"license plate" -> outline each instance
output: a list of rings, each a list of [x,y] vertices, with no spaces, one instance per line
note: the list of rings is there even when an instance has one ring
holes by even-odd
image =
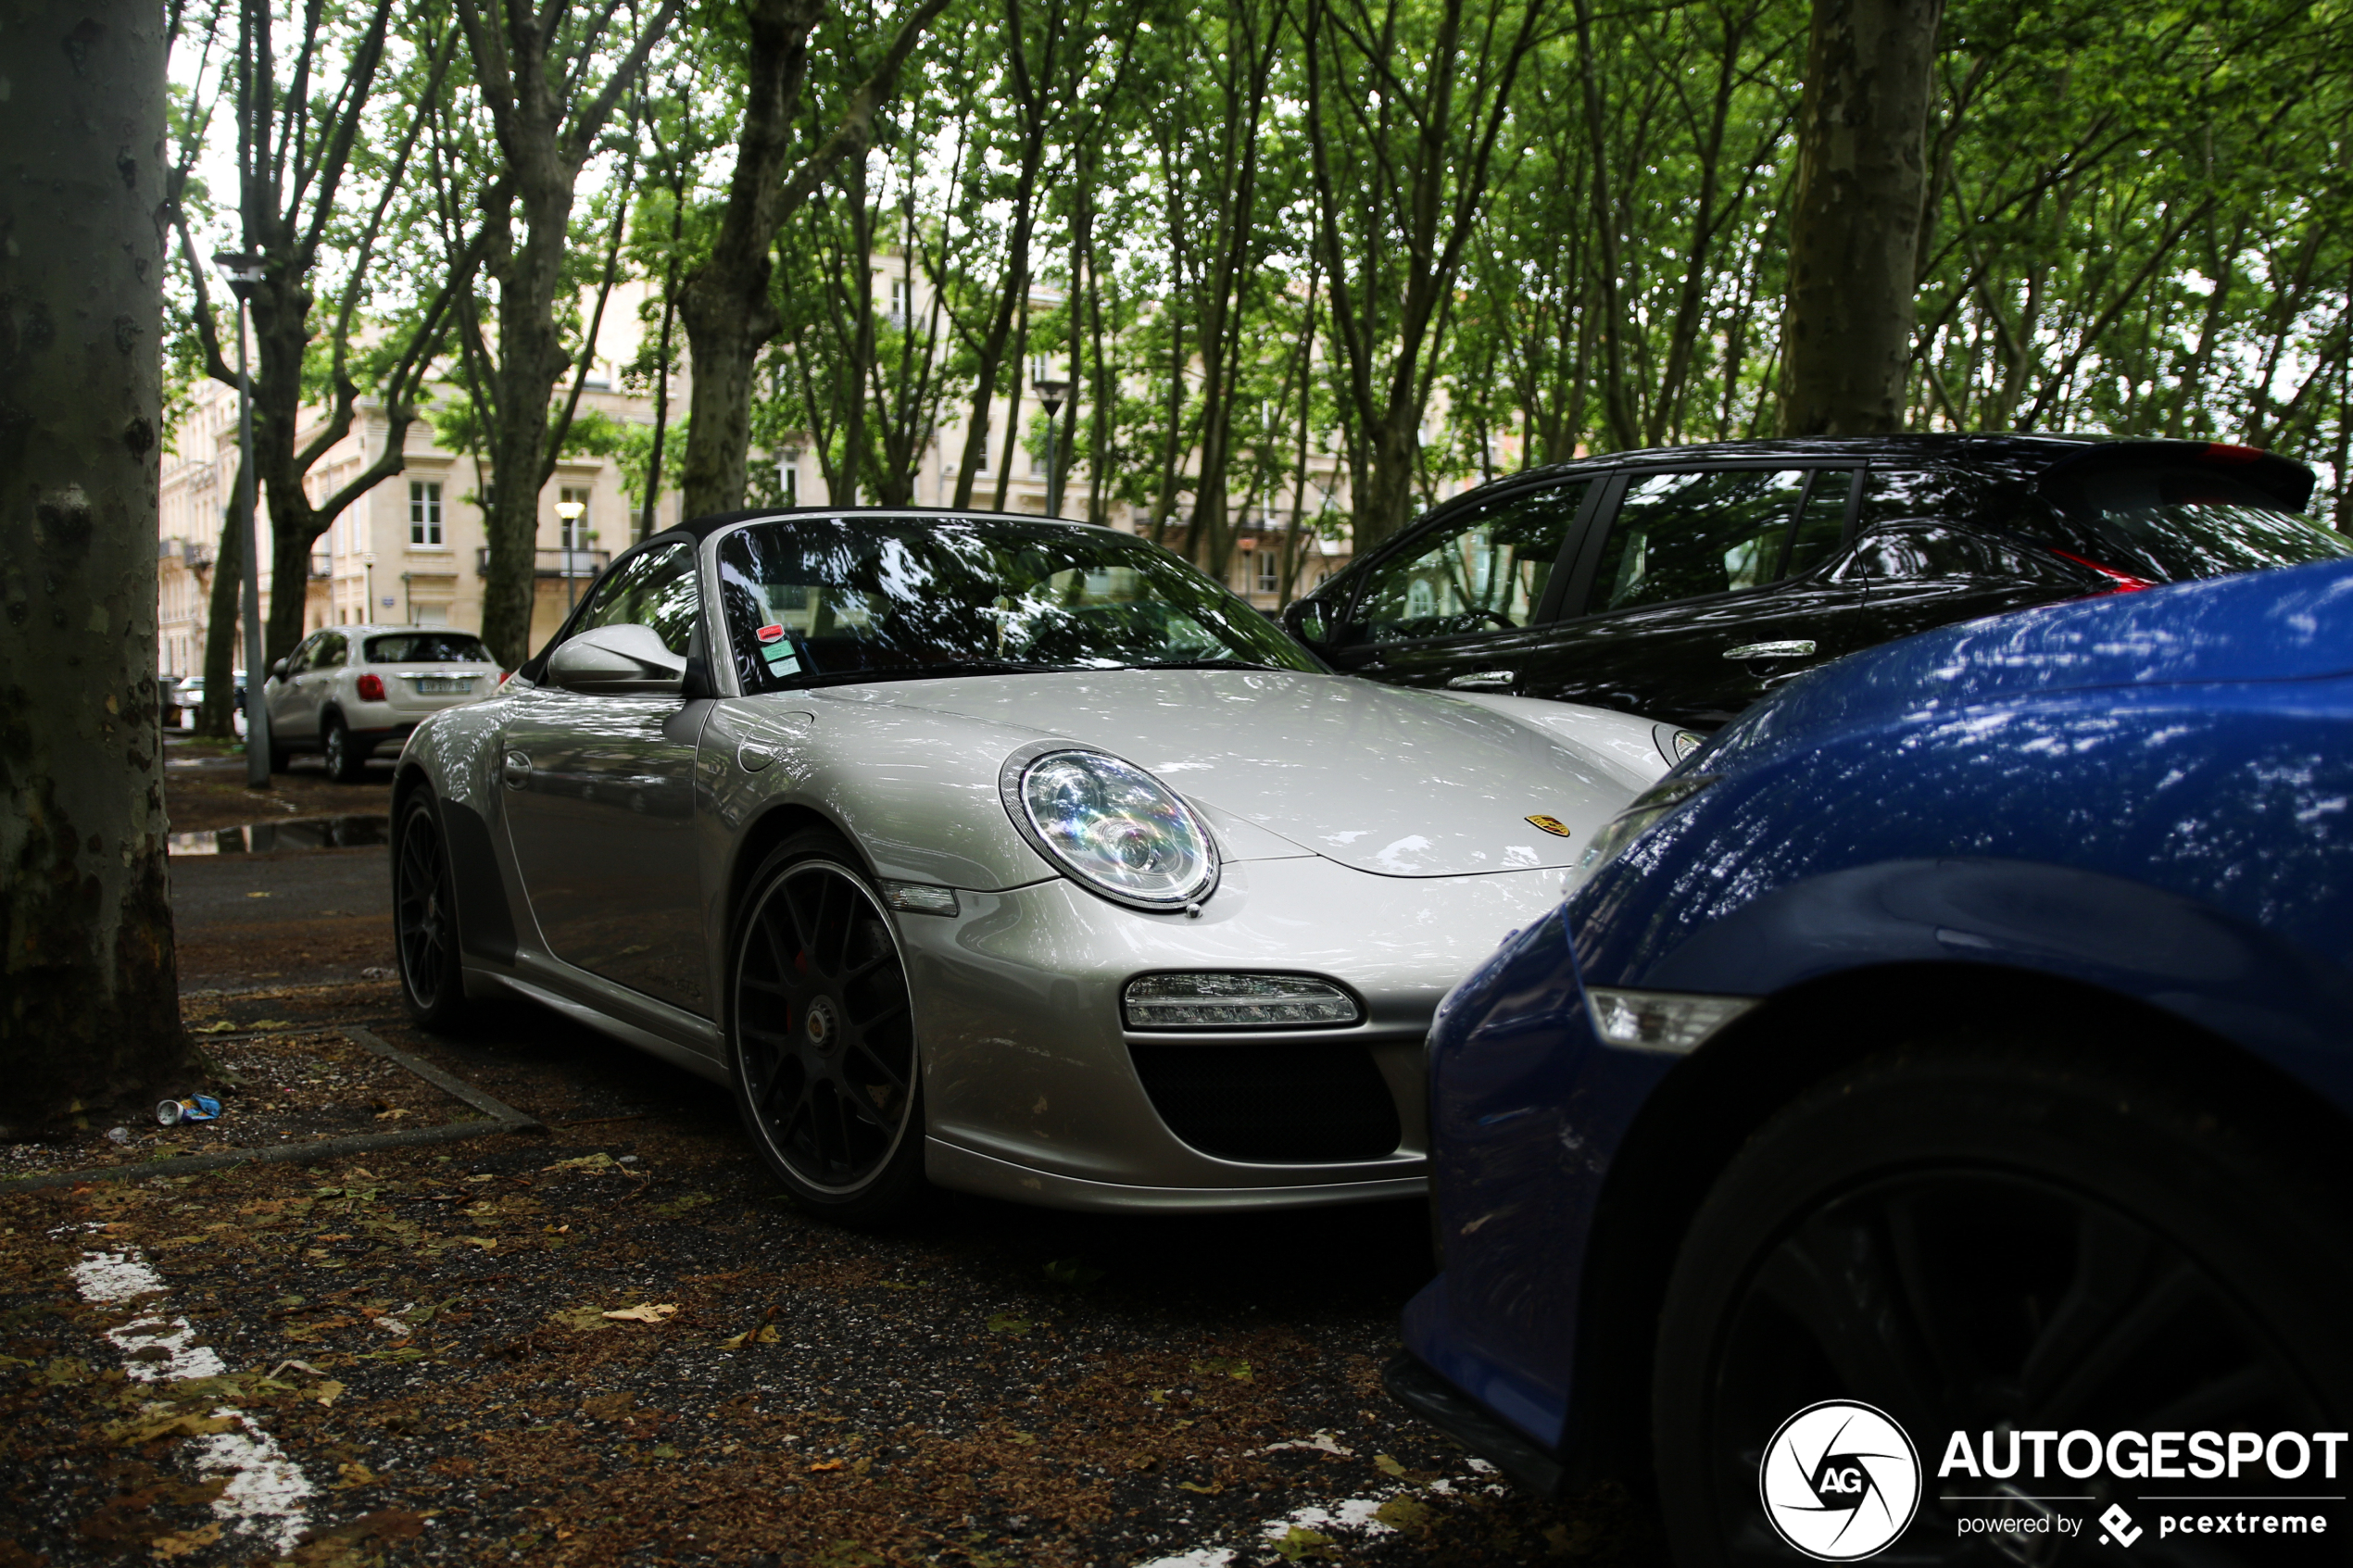
[[[414,678],[414,689],[421,695],[463,694],[471,691],[472,681],[469,678],[429,677]]]

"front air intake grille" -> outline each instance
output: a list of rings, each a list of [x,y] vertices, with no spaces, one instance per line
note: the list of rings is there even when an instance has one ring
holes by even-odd
[[[1315,1042],[1302,1044],[1188,1046],[1132,1044],[1129,1047],[1140,1078],[1158,1113],[1180,1140],[1210,1156],[1253,1162],[1308,1163],[1378,1159],[1395,1151],[1403,1132],[1393,1098],[1366,1047],[1359,1043]]]

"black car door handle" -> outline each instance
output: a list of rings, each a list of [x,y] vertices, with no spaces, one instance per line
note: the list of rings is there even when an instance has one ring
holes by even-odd
[[[1817,652],[1817,643],[1812,640],[1798,639],[1767,642],[1739,646],[1726,649],[1722,656],[1727,660],[1745,660],[1749,659],[1810,658]]]

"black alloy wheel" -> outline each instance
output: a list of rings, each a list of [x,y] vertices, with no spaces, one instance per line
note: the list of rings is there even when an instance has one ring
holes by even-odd
[[[1959,1044],[1899,1052],[1862,1065],[1806,1098],[1754,1137],[1719,1179],[1683,1243],[1657,1334],[1652,1433],[1661,1502],[1680,1568],[1807,1562],[1768,1522],[1762,1478],[1769,1444],[1796,1413],[1827,1399],[1864,1402],[1894,1419],[1919,1454],[1918,1511],[1874,1562],[1958,1564],[2291,1564],[2343,1562],[2342,1541],[2324,1537],[2160,1537],[2147,1497],[2343,1490],[2274,1482],[2071,1478],[2048,1456],[2038,1482],[2029,1461],[2011,1475],[1938,1474],[1957,1432],[1982,1468],[2007,1470],[2011,1433],[2344,1431],[2353,1411],[2353,1359],[2342,1323],[2348,1277],[2346,1215],[2322,1181],[2290,1169],[2180,1096],[2107,1070],[2056,1065],[2057,1050],[2013,1054]],[[1796,1494],[1868,1539],[1882,1505],[1878,1477],[1853,1498]],[[2075,1535],[1989,1532],[1982,1521],[2056,1511],[2082,1524]],[[2131,1550],[2098,1523],[2112,1503],[2139,1517]]]
[[[422,1025],[437,1030],[455,1029],[471,1015],[463,985],[449,863],[435,801],[429,791],[418,789],[400,809],[391,848],[396,962],[404,1006]]]
[[[353,740],[346,724],[339,716],[330,715],[325,721],[322,739],[325,771],[333,781],[348,784],[362,782],[365,772],[366,750]]]
[[[911,1206],[923,1188],[920,1070],[907,976],[888,916],[849,847],[831,833],[809,830],[787,840],[763,863],[739,917],[730,1016],[736,1092],[745,1120],[766,1161],[804,1206],[844,1223],[875,1223],[895,1217]]]

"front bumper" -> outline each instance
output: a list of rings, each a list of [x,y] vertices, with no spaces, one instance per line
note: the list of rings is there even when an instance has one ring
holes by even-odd
[[[958,916],[898,915],[924,1047],[929,1173],[939,1185],[1058,1207],[1103,1210],[1271,1208],[1408,1198],[1425,1191],[1428,1146],[1422,1042],[1438,999],[1509,931],[1537,920],[1558,900],[1559,872],[1536,871],[1448,878],[1378,877],[1304,856],[1228,863],[1220,888],[1196,919],[1125,909],[1059,878],[998,893],[961,892]],[[1246,1069],[1252,1053],[1334,1051],[1356,1050],[1360,1086],[1367,1059],[1396,1113],[1395,1146],[1364,1158],[1219,1157],[1181,1136],[1139,1073],[1135,1050],[1234,1053],[1221,1062]],[[1315,973],[1341,982],[1365,1002],[1365,1020],[1341,1029],[1132,1032],[1123,1027],[1119,994],[1131,977],[1157,971],[1276,971]],[[1302,1093],[1295,1109],[1302,1125],[1327,1129],[1341,1110]]]

